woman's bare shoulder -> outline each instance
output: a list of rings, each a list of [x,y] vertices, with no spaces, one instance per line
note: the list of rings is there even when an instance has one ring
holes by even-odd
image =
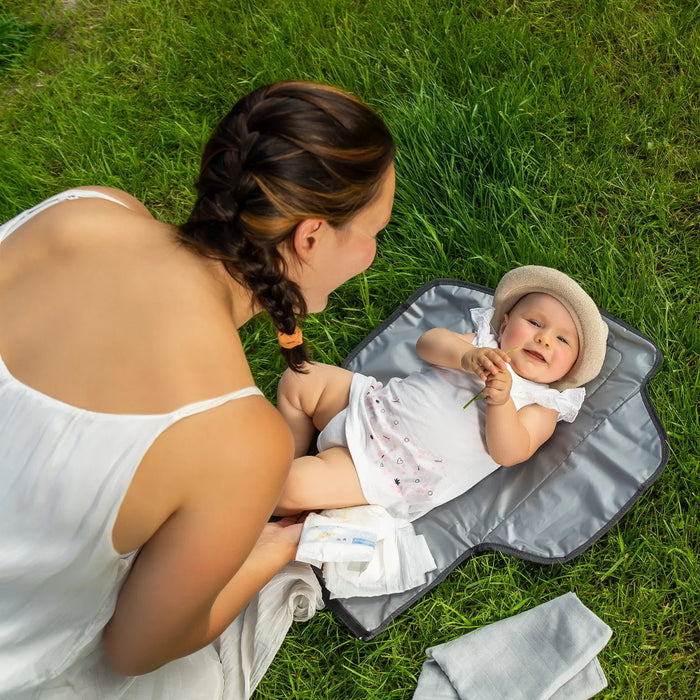
[[[246,513],[254,520],[264,521],[272,510],[292,459],[293,449],[291,433],[278,411],[261,395],[252,395],[232,400],[180,420],[161,434],[146,453],[126,494],[113,529],[113,542],[119,552],[128,552],[142,545],[176,512],[182,509],[195,509],[207,514],[205,521],[228,517],[237,520],[236,514]]]

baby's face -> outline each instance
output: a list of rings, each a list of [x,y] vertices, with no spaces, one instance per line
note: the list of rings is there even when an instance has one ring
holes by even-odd
[[[579,342],[575,324],[567,309],[556,299],[546,294],[532,293],[519,300],[510,312],[504,316],[499,332],[499,344],[502,349],[510,353],[511,367],[519,376],[532,381],[549,384],[563,378],[573,366],[578,356]]]

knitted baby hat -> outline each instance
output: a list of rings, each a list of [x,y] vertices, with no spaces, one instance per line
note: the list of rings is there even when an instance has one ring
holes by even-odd
[[[542,266],[529,265],[513,269],[502,277],[495,291],[494,302],[495,311],[492,322],[494,329],[498,332],[503,318],[523,296],[532,293],[544,293],[552,296],[565,306],[574,321],[579,338],[579,351],[577,359],[570,371],[560,380],[551,384],[553,388],[560,390],[581,386],[596,377],[600,371],[605,358],[608,327],[591,297],[572,279],[558,270]]]

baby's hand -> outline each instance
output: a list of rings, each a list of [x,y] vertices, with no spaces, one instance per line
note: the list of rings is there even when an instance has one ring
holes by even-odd
[[[503,370],[489,376],[486,380],[486,385],[484,391],[484,396],[488,405],[502,405],[506,403],[510,396],[510,392],[512,385],[512,377],[509,371]]]
[[[464,370],[475,374],[481,379],[486,381],[489,376],[494,376],[501,372],[505,371],[506,363],[510,363],[510,359],[505,351],[498,348],[491,348],[475,347],[467,352],[462,356],[461,365]]]

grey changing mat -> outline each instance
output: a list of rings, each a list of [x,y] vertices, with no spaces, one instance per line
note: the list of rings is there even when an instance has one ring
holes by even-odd
[[[403,611],[446,577],[451,570],[474,553],[492,549],[541,564],[570,561],[609,530],[662,472],[668,458],[666,435],[648,396],[646,385],[661,365],[661,353],[649,339],[621,321],[603,312],[610,329],[606,359],[600,375],[586,386],[587,397],[574,423],[559,423],[552,438],[526,463],[510,469],[500,468],[468,492],[413,522],[416,532],[425,536],[437,565],[424,586],[402,593],[376,597],[326,600],[328,606],[355,636],[370,641]],[[415,342],[425,330],[439,325],[464,334],[473,331],[468,310],[475,306],[492,306],[493,290],[451,279],[437,279],[420,288],[350,354],[342,366],[386,381],[393,376],[404,376],[424,365],[415,352]]]

